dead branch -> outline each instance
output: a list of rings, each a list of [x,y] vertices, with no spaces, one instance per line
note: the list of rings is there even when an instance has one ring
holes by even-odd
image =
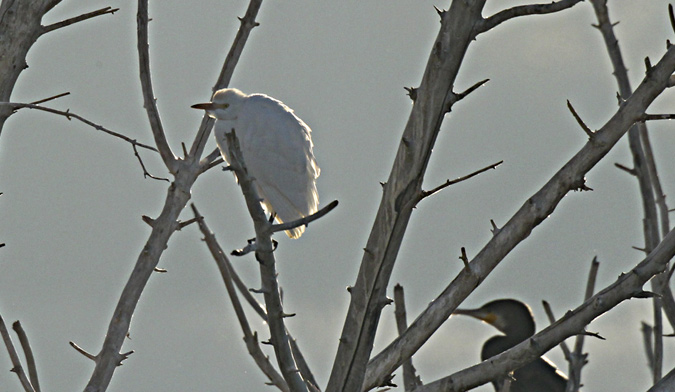
[[[285,380],[274,367],[261,349],[258,342],[257,333],[252,332],[248,321],[238,296],[232,279],[233,273],[229,261],[218,244],[212,232],[208,227],[205,221],[198,211],[195,205],[191,204],[195,219],[214,260],[215,260],[220,272],[241,328],[244,335],[244,340],[249,353],[255,362],[272,384],[284,392],[288,392],[289,388]]]
[[[235,130],[225,134],[230,158],[230,165],[235,173],[245,199],[249,213],[253,220],[256,236],[256,257],[260,266],[261,281],[267,312],[269,329],[278,364],[283,376],[292,392],[308,392],[308,387],[299,370],[293,356],[290,344],[290,339],[287,333],[283,318],[284,313],[277,279],[276,264],[271,236],[272,232],[272,225],[267,218],[259,200],[261,200],[253,183],[253,179],[248,175]]]
[[[131,319],[139,299],[149,279],[153,274],[161,256],[175,230],[179,216],[191,196],[191,188],[202,171],[199,162],[206,143],[205,123],[203,122],[193,143],[192,154],[184,160],[176,160],[166,144],[165,136],[157,126],[158,115],[150,108],[147,115],[151,121],[156,142],[159,141],[158,148],[168,169],[176,177],[168,188],[165,203],[160,214],[153,222],[152,231],[139,255],[132,273],[121,294],[110,321],[101,350],[97,356],[96,365],[85,389],[90,391],[107,389],[115,370],[126,354],[119,354],[129,330]],[[138,41],[140,71],[145,100],[154,100],[149,78],[149,63],[147,49],[147,0],[139,0],[138,11]],[[251,1],[259,6],[261,2]],[[180,165],[180,171],[174,170]],[[231,60],[236,62],[238,57]]]
[[[297,220],[272,225],[270,229],[272,232],[276,232],[289,230],[300,226],[307,225],[311,222],[320,218],[327,214],[334,209],[338,204],[338,200],[333,201],[313,214],[309,215]]]
[[[397,327],[399,334],[404,332],[407,328],[406,312],[404,291],[402,285],[398,284],[394,288],[394,295],[395,311],[394,311]],[[409,358],[403,362],[403,383],[406,392],[412,391],[412,390],[423,383],[417,374],[412,362],[412,358]]]
[[[9,333],[2,317],[0,315],[0,335],[1,335],[9,354],[10,359],[12,363],[13,367],[11,370],[12,372],[16,373],[23,387],[26,392],[33,392],[35,391],[24,371],[22,366],[17,352],[11,340]]]
[[[43,26],[40,35],[80,22],[86,20],[102,15],[109,14],[113,14],[120,9],[117,8],[105,7],[98,10],[91,12],[87,13],[52,24],[51,25]]]
[[[545,14],[562,11],[575,5],[584,0],[560,0],[560,1],[543,4],[532,4],[513,7],[499,12],[479,22],[476,27],[477,32],[476,35],[485,32],[506,21],[517,17],[538,14]]]
[[[22,327],[20,322],[17,319],[12,325],[13,330],[14,330],[18,337],[25,357],[28,370],[28,376],[31,384],[35,392],[40,392],[41,390],[39,383],[37,368],[34,356],[27,335]]]
[[[97,130],[121,139],[135,146],[157,152],[156,148],[136,141],[120,133],[108,129],[85,118],[75,113],[68,110],[64,111],[42,106],[37,104],[30,103],[0,102],[0,105],[9,107],[13,110],[18,110],[22,108],[34,109],[59,115],[69,119],[67,120],[75,119]],[[47,99],[53,99],[53,97]]]
[[[168,169],[170,173],[175,174],[178,169],[178,165],[177,160],[169,145],[164,131],[154,95],[150,70],[148,30],[148,0],[138,0],[137,27],[137,48],[139,55],[140,80],[145,109],[147,114],[150,126],[156,145],[164,163]]]
[[[589,139],[589,140],[593,138],[594,134],[594,133],[583,121],[577,113],[568,99],[567,102],[567,106],[570,111],[578,123],[587,135]]]
[[[446,180],[446,182],[428,191],[421,191],[417,203],[423,199],[432,195],[450,186],[469,179],[491,169],[495,169],[505,161],[502,160],[492,164],[481,169],[475,171],[467,175],[457,178],[453,180]]]

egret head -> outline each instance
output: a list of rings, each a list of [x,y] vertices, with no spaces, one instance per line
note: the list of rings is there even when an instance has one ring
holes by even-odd
[[[236,120],[239,112],[239,108],[241,104],[247,96],[247,95],[235,88],[228,88],[216,91],[212,98],[211,102],[207,103],[201,103],[190,106],[193,108],[205,110],[210,117],[220,120]]]

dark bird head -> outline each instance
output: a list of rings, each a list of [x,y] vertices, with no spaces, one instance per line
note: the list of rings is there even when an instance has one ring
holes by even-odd
[[[535,331],[535,324],[531,309],[525,304],[519,301],[511,299],[500,299],[488,303],[476,309],[457,309],[453,314],[468,315],[496,327],[503,335],[495,336],[486,341],[482,348],[481,359],[485,360],[506,350],[518,344],[533,335]],[[567,384],[566,377],[555,368],[546,358],[542,357],[514,371],[513,379],[509,392],[564,392]],[[492,380],[496,390],[501,390],[503,378]]]
[[[476,318],[493,326],[511,339],[521,341],[533,335],[535,331],[535,324],[531,309],[525,304],[519,301],[511,299],[500,299],[488,303],[476,309],[458,309],[452,314],[458,314],[467,315]]]

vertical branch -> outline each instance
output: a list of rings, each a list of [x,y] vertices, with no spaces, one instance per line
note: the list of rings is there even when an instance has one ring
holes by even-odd
[[[660,241],[658,218],[654,194],[654,181],[656,177],[656,168],[652,161],[652,173],[650,174],[650,165],[643,146],[643,141],[648,142],[647,128],[645,122],[638,122],[628,132],[629,145],[633,158],[634,172],[638,181],[642,202],[644,216],[643,221],[643,230],[645,242],[645,254],[651,252]],[[632,94],[632,90],[619,45],[609,18],[606,0],[591,0],[598,20],[597,27],[603,36],[618,84],[620,97],[625,100]],[[656,295],[653,299],[654,319],[654,355],[653,378],[655,383],[661,378],[663,350],[662,329],[662,306],[660,297]],[[653,291],[660,293],[668,290],[666,274],[661,274],[652,281]],[[671,305],[675,313],[675,300]],[[660,185],[656,185],[659,190]]]
[[[387,303],[386,292],[399,249],[414,207],[422,191],[421,187],[433,148],[445,114],[448,109],[448,97],[455,97],[452,88],[469,45],[475,37],[474,25],[480,20],[485,0],[472,1],[453,1],[449,11],[441,13],[441,27],[435,41],[407,123],[387,182],[384,186],[384,193],[366,245],[355,285],[350,290],[351,300],[340,338],[340,342],[326,392],[360,391],[363,387],[367,365],[370,357],[382,309]]]
[[[18,354],[11,340],[9,333],[2,317],[0,315],[0,335],[2,338],[8,351],[13,367],[11,370],[12,372],[16,373],[23,387],[26,392],[35,392],[21,365]]]
[[[18,337],[23,351],[25,356],[28,369],[28,376],[31,384],[35,391],[36,392],[40,392],[41,390],[39,383],[37,369],[35,359],[31,347],[29,343],[28,338],[19,321],[15,321],[12,326]]]
[[[225,134],[229,151],[230,161],[230,166],[238,178],[250,215],[253,220],[256,234],[255,243],[255,254],[260,266],[261,283],[267,311],[269,329],[271,336],[270,340],[273,345],[280,370],[292,392],[308,392],[308,387],[297,366],[292,352],[290,340],[284,324],[283,318],[288,316],[284,311],[277,279],[276,262],[273,251],[274,247],[271,240],[272,224],[267,218],[259,202],[260,198],[250,176],[248,175],[235,132],[233,131]]]
[[[137,27],[137,46],[139,57],[140,81],[143,94],[144,106],[146,110],[155,142],[165,165],[169,169],[170,173],[175,174],[178,168],[175,157],[167,141],[163,128],[156,103],[152,86],[149,55],[148,26],[149,19],[148,14],[148,0],[138,0]]]
[[[407,328],[405,300],[403,287],[398,283],[394,288],[395,315],[398,333],[402,334]],[[411,357],[404,361],[402,366],[403,368],[403,379],[404,387],[406,392],[413,391],[418,386],[422,384],[420,378],[416,375],[416,371],[413,365]]]
[[[204,236],[204,239],[217,265],[223,279],[227,292],[244,335],[244,339],[249,353],[263,373],[267,376],[271,383],[283,392],[289,392],[288,386],[283,378],[274,368],[270,362],[268,357],[264,355],[258,343],[257,334],[252,332],[246,316],[236,291],[232,277],[233,275],[229,261],[218,244],[213,234],[193,203],[191,206],[200,230]]]

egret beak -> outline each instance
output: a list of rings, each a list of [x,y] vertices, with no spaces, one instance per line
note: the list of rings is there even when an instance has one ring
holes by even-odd
[[[192,105],[191,108],[205,110],[214,110],[215,108],[214,104],[211,102],[207,103],[200,103]]]

